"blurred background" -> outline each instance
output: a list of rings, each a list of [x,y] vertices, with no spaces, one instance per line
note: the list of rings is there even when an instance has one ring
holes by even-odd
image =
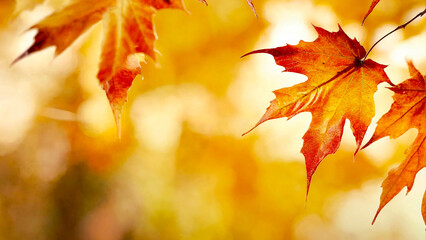
[[[305,80],[304,76],[282,72],[283,68],[274,64],[272,56],[259,54],[239,59],[242,55],[255,49],[297,44],[299,40],[313,41],[317,36],[311,24],[336,32],[339,24],[351,38],[355,37],[367,48],[389,31],[413,17],[425,7],[424,0],[382,0],[363,25],[359,25],[370,4],[371,0],[253,0],[258,14],[258,20],[244,0],[209,0],[209,7],[195,0],[184,0],[189,13],[176,10],[162,10],[156,16],[158,62],[148,61],[143,66],[143,79],[138,76],[129,92],[129,102],[124,106],[122,140],[118,141],[113,116],[105,95],[96,78],[102,38],[102,24],[95,25],[62,54],[54,59],[54,48],[36,53],[11,66],[11,62],[32,44],[36,30],[26,30],[52,12],[66,5],[70,1],[38,0],[17,1],[14,11],[12,1],[0,0],[0,239],[72,239],[95,240],[142,239],[262,239],[425,239],[425,226],[419,209],[426,184],[426,169],[418,173],[412,192],[405,197],[405,189],[383,209],[373,227],[371,222],[378,206],[381,190],[380,185],[388,171],[404,159],[404,152],[414,140],[417,131],[412,129],[396,140],[382,139],[352,158],[356,143],[347,123],[340,150],[325,159],[314,175],[308,200],[305,205],[306,176],[303,156],[300,152],[303,135],[308,128],[311,118],[309,113],[300,114],[288,121],[281,119],[268,121],[244,137],[240,135],[253,127],[274,97],[272,90],[290,86]],[[426,74],[426,18],[422,17],[380,43],[369,56],[377,62],[390,65],[385,71],[396,85],[409,77],[404,58],[410,58],[422,73]],[[382,84],[375,96],[377,113],[373,123],[390,108],[393,93]],[[375,123],[367,133],[366,140],[372,135]]]

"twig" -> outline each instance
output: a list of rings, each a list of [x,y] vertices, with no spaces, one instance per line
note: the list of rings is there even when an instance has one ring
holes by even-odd
[[[426,8],[421,12],[419,13],[410,20],[404,24],[401,25],[396,28],[390,32],[385,35],[376,42],[368,51],[365,56],[362,60],[362,62],[364,62],[371,51],[378,43],[391,34],[396,31],[400,29],[404,28],[413,21],[418,18],[421,17],[426,14]]]

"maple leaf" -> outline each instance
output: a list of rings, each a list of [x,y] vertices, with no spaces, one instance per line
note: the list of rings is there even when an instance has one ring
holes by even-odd
[[[100,68],[98,75],[101,85],[106,92],[116,119],[118,131],[120,135],[120,121],[123,104],[127,101],[127,93],[136,75],[141,73],[138,53],[143,53],[155,60],[154,42],[156,38],[153,25],[153,16],[157,10],[168,8],[184,9],[182,0],[127,0],[123,1],[111,0],[77,0],[72,4],[59,11],[54,13],[32,27],[38,29],[35,41],[30,48],[17,58],[15,62],[32,53],[56,45],[55,55],[60,54],[74,42],[79,36],[96,23],[103,19],[106,23],[104,44],[102,54]]]
[[[366,19],[373,10],[375,7],[380,1],[381,0],[373,0],[369,8],[369,9],[366,14],[362,22],[363,25]]]
[[[117,128],[120,135],[120,120],[123,106],[127,99],[127,92],[136,76],[141,73],[138,53],[142,53],[150,57],[155,60],[154,42],[157,38],[154,30],[153,21],[153,17],[156,11],[164,8],[184,9],[182,0],[128,0],[126,1],[118,1],[116,7],[110,10],[105,17],[105,21],[106,29],[99,72],[97,76],[101,84],[107,95],[117,123]]]
[[[367,147],[372,143],[383,137],[388,136],[392,138],[396,138],[412,128],[418,128],[418,134],[414,142],[408,150],[406,158],[397,168],[390,171],[387,177],[382,184],[383,191],[381,195],[380,204],[376,214],[374,218],[373,223],[384,206],[405,187],[407,187],[407,194],[412,188],[416,175],[422,168],[426,167],[426,84],[425,79],[415,67],[411,61],[407,61],[408,66],[411,78],[389,89],[395,92],[394,98],[394,102],[388,112],[380,118],[375,132],[370,140],[363,148]],[[423,213],[423,218],[426,219],[425,208],[425,202],[424,200],[422,205]]]
[[[301,151],[305,158],[307,174],[307,192],[308,192],[312,176],[320,163],[327,155],[336,152],[340,144],[346,119],[350,120],[353,133],[356,139],[357,147],[355,154],[359,149],[367,129],[375,113],[373,96],[379,83],[386,82],[392,85],[384,71],[385,66],[377,63],[369,59],[365,61],[360,60],[366,55],[365,50],[356,39],[350,39],[339,26],[339,32],[330,32],[314,25],[319,37],[313,42],[300,41],[297,45],[288,45],[276,48],[257,50],[243,56],[255,53],[268,53],[274,57],[276,64],[283,66],[286,72],[293,72],[302,74],[308,77],[307,81],[288,88],[284,88],[274,91],[276,97],[271,103],[266,112],[256,125],[249,132],[262,123],[268,120],[285,117],[289,119],[302,112],[312,112],[312,121],[308,130],[303,137],[304,143]]]

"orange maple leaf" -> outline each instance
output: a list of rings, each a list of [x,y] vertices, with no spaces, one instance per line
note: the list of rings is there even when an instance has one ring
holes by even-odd
[[[56,45],[56,55],[60,54],[74,42],[79,36],[96,23],[103,19],[106,23],[104,46],[102,52],[102,58],[98,75],[101,85],[105,91],[110,102],[117,124],[119,135],[120,133],[120,121],[123,104],[127,101],[127,93],[136,75],[141,73],[139,60],[135,54],[142,53],[155,59],[154,42],[156,38],[153,25],[153,15],[158,10],[167,8],[184,9],[182,0],[129,0],[125,1],[109,0],[77,0],[72,4],[59,11],[54,13],[32,27],[39,29],[33,45],[13,62],[15,62],[32,53]]]
[[[103,48],[101,58],[100,68],[97,76],[101,84],[107,95],[117,123],[118,131],[120,135],[120,120],[123,106],[127,99],[127,93],[135,77],[142,72],[137,54],[142,53],[150,57],[155,60],[155,56],[154,43],[157,37],[154,30],[153,21],[153,16],[157,10],[168,8],[180,9],[184,9],[182,0],[170,0],[166,1],[150,0],[131,0],[129,1],[118,1],[116,7],[111,9],[104,17],[106,28]]]
[[[369,9],[366,14],[362,22],[362,24],[364,23],[366,19],[373,10],[375,7],[380,1],[381,0],[373,0],[369,8]]]
[[[288,88],[284,88],[274,91],[276,97],[271,103],[266,112],[253,129],[267,120],[285,117],[289,119],[301,112],[312,112],[312,121],[308,130],[303,137],[304,143],[301,151],[305,157],[307,176],[307,192],[308,192],[312,176],[320,163],[327,155],[336,152],[340,144],[346,119],[350,120],[353,133],[356,139],[357,147],[355,153],[358,151],[367,129],[375,113],[373,96],[379,83],[386,82],[392,85],[384,70],[385,66],[377,63],[369,59],[365,61],[362,60],[366,53],[364,49],[356,39],[350,39],[339,26],[339,32],[329,32],[321,28],[314,26],[319,36],[315,41],[311,42],[300,41],[297,45],[287,45],[279,48],[257,50],[246,54],[261,53],[267,53],[273,56],[277,64],[285,67],[285,71],[298,73],[308,76],[307,81]]]
[[[396,86],[389,88],[395,92],[394,101],[388,113],[382,116],[372,137],[369,141],[363,148],[383,137],[388,136],[392,138],[397,138],[411,128],[418,128],[418,135],[409,149],[405,159],[397,168],[390,171],[387,177],[382,184],[383,190],[381,196],[380,205],[374,218],[373,223],[384,206],[405,187],[407,187],[407,194],[412,188],[416,175],[422,168],[426,167],[426,84],[425,79],[415,67],[411,61],[407,61],[411,78]],[[423,218],[426,219],[425,210],[423,210]],[[425,209],[425,203],[423,200],[422,209]]]

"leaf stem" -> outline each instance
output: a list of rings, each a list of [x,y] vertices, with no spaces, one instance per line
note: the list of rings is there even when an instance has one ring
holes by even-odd
[[[385,35],[381,38],[375,43],[374,44],[368,51],[365,56],[362,60],[362,62],[364,62],[371,51],[375,46],[385,38],[394,32],[400,29],[404,28],[413,21],[418,18],[421,17],[426,14],[426,8],[421,12],[419,13],[410,20],[404,24],[401,25],[396,28],[390,32]]]

